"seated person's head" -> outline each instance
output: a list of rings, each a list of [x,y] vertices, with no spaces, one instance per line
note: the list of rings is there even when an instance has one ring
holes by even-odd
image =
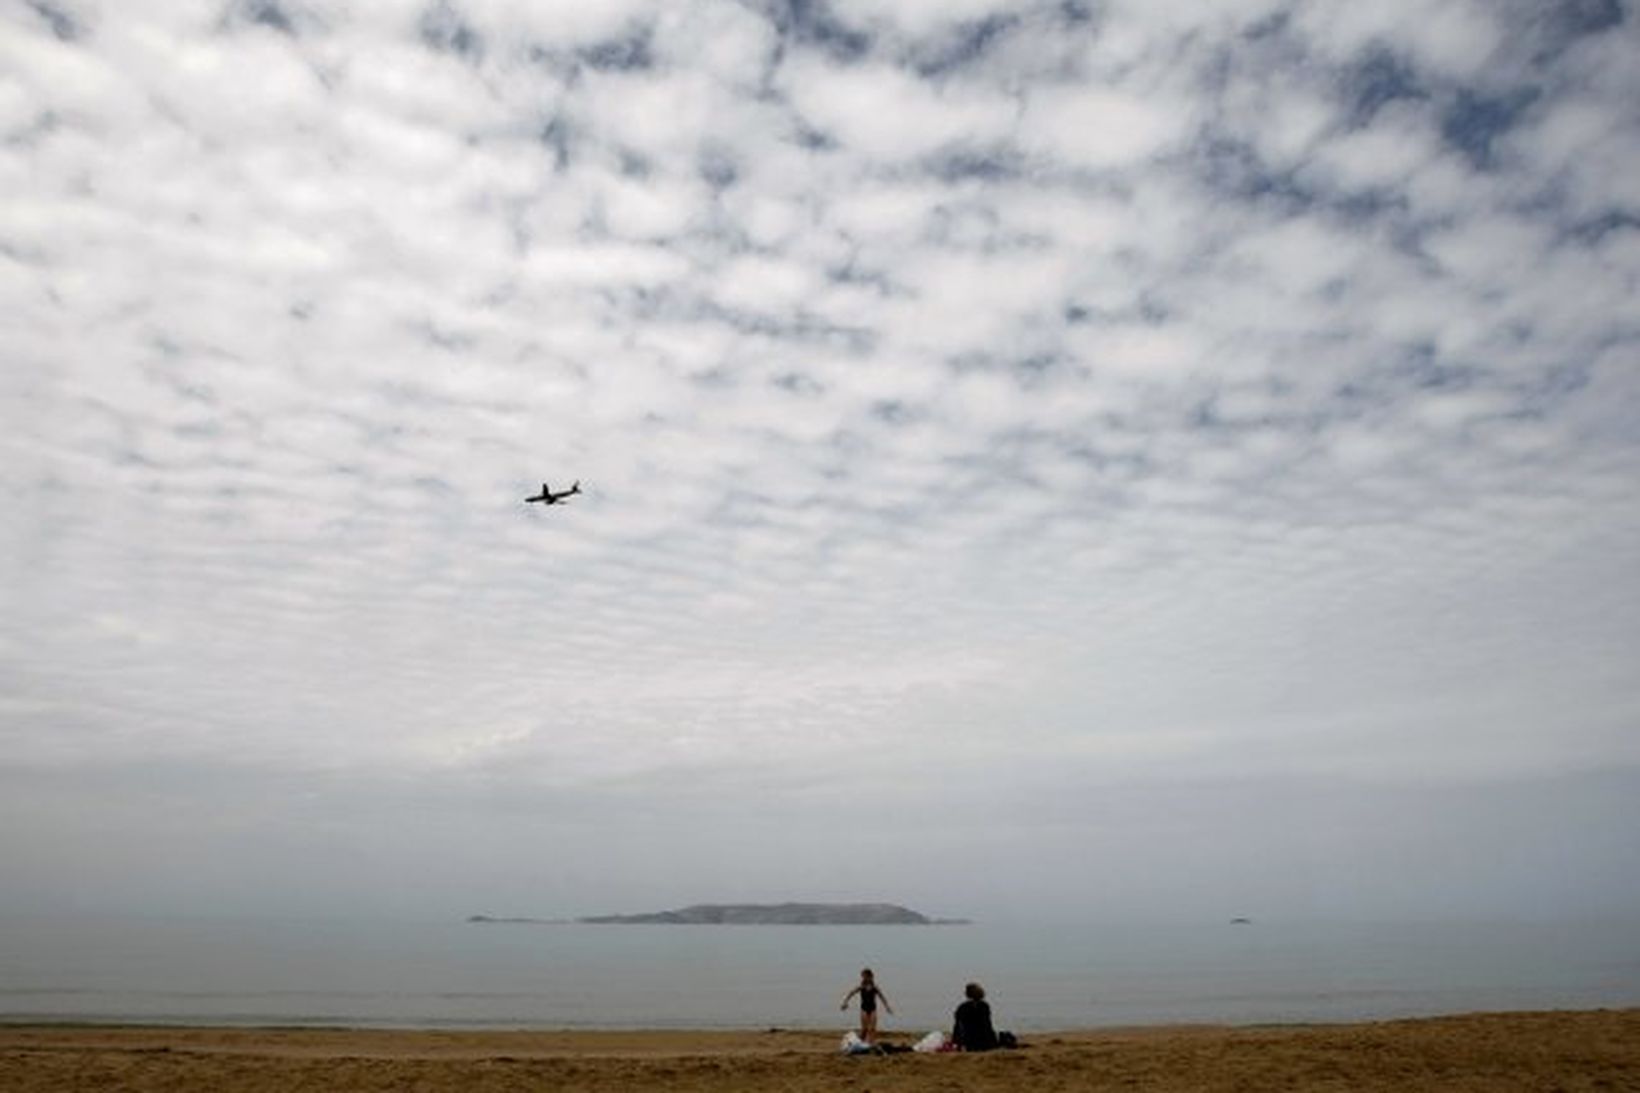
[[[966,998],[973,1000],[983,1000],[985,996],[985,992],[982,986],[975,982],[970,982],[966,984],[964,991]]]

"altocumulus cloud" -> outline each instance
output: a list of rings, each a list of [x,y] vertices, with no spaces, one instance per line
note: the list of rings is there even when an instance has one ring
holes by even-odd
[[[896,895],[1001,909],[951,877],[978,853],[1014,891],[1070,899],[1087,885],[1046,863],[1079,854],[1125,885],[1119,909],[1208,897],[1461,908],[1486,902],[1633,908],[1640,861],[1600,832],[1632,825],[1640,735],[1640,352],[1640,123],[1635,12],[1618,0],[1160,3],[912,2],[597,3],[27,0],[0,13],[0,329],[4,329],[0,845],[18,904],[87,898],[158,907],[189,900],[354,900],[358,883],[443,913],[485,886],[540,911],[730,894]],[[837,811],[881,813],[915,857],[838,846]],[[1517,867],[1559,859],[1568,842],[1585,855],[1556,895],[1519,888]],[[123,849],[142,839],[175,847],[176,875],[121,868]],[[543,475],[588,487],[569,510],[519,506]],[[403,879],[428,848],[445,850],[444,883]],[[1495,872],[1451,861],[1509,845]],[[1541,815],[1536,837],[1499,819]]]

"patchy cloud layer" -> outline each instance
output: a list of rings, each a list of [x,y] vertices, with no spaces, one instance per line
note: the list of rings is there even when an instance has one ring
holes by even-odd
[[[1331,3],[746,2],[710,4],[28,0],[0,13],[0,221],[4,524],[0,536],[0,851],[11,899],[165,905],[356,901],[358,886],[441,914],[494,891],[537,913],[727,898],[866,896],[981,913],[1036,899],[1147,911],[1201,900],[1396,911],[1640,907],[1637,852],[1609,836],[1640,821],[1640,433],[1640,70],[1635,11],[1617,0]],[[129,839],[175,847],[177,880],[125,866]],[[587,489],[568,509],[520,506],[542,477]],[[1071,857],[1126,885],[1118,896],[1055,865]],[[975,857],[1011,896],[969,890]],[[1557,895],[1520,882],[1555,862]]]

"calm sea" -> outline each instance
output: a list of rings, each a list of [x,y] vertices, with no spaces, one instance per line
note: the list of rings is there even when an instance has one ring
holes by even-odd
[[[1178,1022],[1309,1022],[1513,1009],[1640,1006],[1640,923],[1323,925],[1270,922],[1132,926],[730,927],[431,924],[63,918],[0,918],[0,1019],[422,1027],[849,1027],[836,1005],[863,965],[871,965],[897,1010],[884,1027],[915,1032],[945,1026],[967,979],[985,983],[1000,1026],[1021,1030]]]

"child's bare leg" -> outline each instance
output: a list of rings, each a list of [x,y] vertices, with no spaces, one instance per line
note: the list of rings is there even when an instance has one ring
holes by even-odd
[[[875,1039],[877,1028],[877,1016],[875,1011],[862,1013],[862,1039],[869,1042]]]

